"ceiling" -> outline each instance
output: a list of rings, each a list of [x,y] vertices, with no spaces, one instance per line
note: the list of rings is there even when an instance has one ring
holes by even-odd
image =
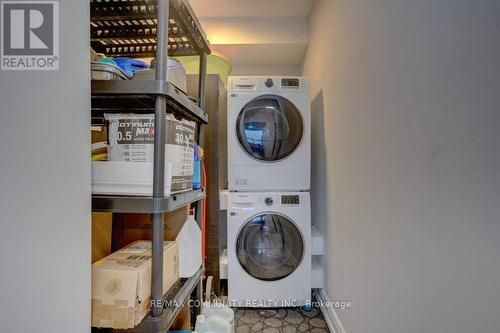
[[[232,18],[243,17],[308,17],[312,6],[313,0],[188,0],[197,16],[201,18],[208,17],[228,17]]]
[[[191,5],[203,28],[212,46],[212,50],[222,54],[231,61],[235,70],[246,68],[250,73],[252,67],[281,69],[296,67],[295,72],[299,71],[308,43],[308,19],[314,0],[188,0]],[[261,74],[253,71],[254,75]]]

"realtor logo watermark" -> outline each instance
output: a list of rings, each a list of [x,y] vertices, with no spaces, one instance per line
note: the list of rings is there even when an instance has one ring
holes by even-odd
[[[0,1],[1,7],[1,70],[58,70],[59,66],[59,1]]]

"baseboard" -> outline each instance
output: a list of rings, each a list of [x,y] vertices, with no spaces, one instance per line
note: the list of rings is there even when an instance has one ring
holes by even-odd
[[[336,333],[346,333],[340,321],[338,316],[333,307],[319,307],[324,317],[328,327],[331,332]],[[324,289],[314,289],[314,294],[317,301],[322,302],[330,302],[330,300]]]

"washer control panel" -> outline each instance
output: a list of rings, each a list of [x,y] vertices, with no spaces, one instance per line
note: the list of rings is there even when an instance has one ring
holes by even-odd
[[[298,192],[277,192],[257,193],[233,192],[228,195],[228,200],[227,209],[229,213],[238,210],[247,212],[272,209],[273,210],[278,210],[282,208],[292,209],[303,207],[301,206],[307,207],[309,204],[309,194],[305,192],[304,193]]]

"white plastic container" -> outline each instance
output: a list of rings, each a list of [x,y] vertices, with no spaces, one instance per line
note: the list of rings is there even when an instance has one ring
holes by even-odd
[[[216,317],[221,319],[225,321],[229,326],[230,332],[234,332],[235,325],[234,316],[234,312],[227,304],[220,302],[208,303],[210,302],[203,302],[202,313],[206,317],[204,318],[209,318]],[[219,323],[218,319],[216,322]]]
[[[231,333],[232,331],[232,326],[224,319],[215,315],[213,315],[208,317],[208,319],[206,319],[207,325],[207,331],[210,331],[216,333]]]
[[[191,278],[198,270],[202,264],[202,238],[201,231],[193,215],[189,215],[175,240],[179,243],[179,273],[181,278]]]
[[[202,333],[207,332],[207,323],[205,319],[205,315],[201,314],[196,317],[195,329],[198,333]]]
[[[92,193],[106,195],[125,195],[152,196],[153,170],[153,163],[149,162],[124,162],[102,161],[92,161]],[[166,197],[171,194],[172,171],[172,162],[166,162],[165,167],[165,184],[164,191]]]
[[[182,64],[177,60],[172,58],[168,58],[168,74],[169,82],[184,92],[187,92],[186,72]],[[148,69],[142,70],[135,72],[132,79],[137,80],[156,80],[156,69],[152,68],[153,69]]]
[[[208,317],[203,314],[197,316],[195,327],[195,331],[199,333],[231,333],[232,331],[231,325],[227,321],[220,317],[216,316],[212,316]]]
[[[107,156],[108,161],[117,162],[127,162],[131,163],[135,162],[152,163],[154,159],[154,138],[155,114],[123,114],[104,114],[105,119],[109,122],[108,133],[108,139],[109,143]],[[193,144],[196,132],[196,122],[185,119],[177,119],[173,114],[166,114],[166,138],[165,153],[166,161],[172,163],[171,176],[171,193],[178,193],[192,190],[192,186],[194,159]]]

